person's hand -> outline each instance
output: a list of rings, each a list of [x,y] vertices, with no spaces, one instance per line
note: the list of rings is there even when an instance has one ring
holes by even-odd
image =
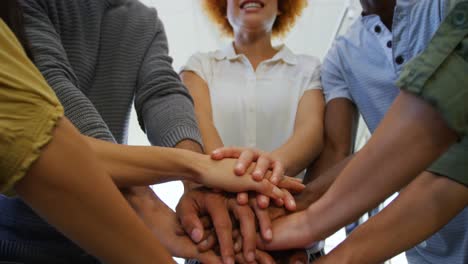
[[[290,177],[284,177],[277,182],[277,186],[270,181],[271,173],[267,173],[267,177],[258,182],[251,177],[239,177],[235,175],[232,169],[236,161],[233,159],[224,159],[219,161],[208,160],[204,165],[200,172],[200,183],[207,187],[219,189],[229,192],[237,193],[247,191],[254,191],[265,195],[274,199],[285,199],[287,195],[280,188],[293,191],[301,191],[306,187],[299,181]],[[255,165],[254,163],[247,171],[248,174],[254,169]]]
[[[169,208],[150,190],[139,190],[146,193],[125,192],[124,194],[127,199],[136,212],[144,222],[151,230],[162,244],[170,251],[173,256],[184,258],[191,258],[198,259],[204,263],[223,263],[219,257],[212,251],[208,251],[202,252],[197,249],[197,245],[193,243],[189,237],[179,235],[182,228],[178,222],[175,213]]]
[[[272,174],[269,181],[277,185],[284,175],[285,170],[281,162],[275,159],[267,152],[252,148],[232,147],[225,147],[214,150],[211,155],[211,158],[215,160],[220,160],[228,158],[238,159],[234,167],[234,172],[239,176],[245,175],[253,162],[257,163],[251,173],[252,176],[255,180],[260,181],[264,178],[267,171],[271,170]]]
[[[257,249],[257,257],[256,259],[257,263],[266,263],[289,264],[293,264],[302,263],[306,264],[308,260],[307,251],[304,249],[290,250],[267,252]],[[267,209],[261,209],[257,207],[255,211],[257,215],[257,218],[262,219],[267,222],[267,224],[274,220],[284,216],[291,213],[284,209],[284,207],[279,207],[271,206]],[[236,253],[240,251],[242,250],[242,237],[240,233],[236,230],[233,231],[234,248]],[[236,254],[236,263],[247,263],[243,257]],[[251,205],[256,206],[255,198],[250,198],[251,202],[250,201]]]
[[[200,217],[208,215],[211,219],[217,238],[224,263],[234,263],[235,258],[233,238],[233,222],[230,216],[230,212],[239,223],[239,227],[243,240],[242,250],[244,258],[250,262],[255,261],[256,255],[256,225],[255,216],[249,206],[245,205],[240,205],[232,198],[220,193],[213,192],[204,188],[199,188],[188,192],[183,195],[177,207],[176,214],[185,232],[190,236],[194,242],[199,243],[199,248],[205,249],[213,246],[216,239],[211,236],[206,234],[205,226]]]
[[[237,160],[234,167],[234,173],[239,176],[242,176],[246,174],[250,171],[253,179],[260,181],[268,176],[268,178],[272,183],[277,185],[284,177],[285,169],[281,162],[273,157],[270,153],[252,148],[230,147],[223,147],[225,148],[220,148],[212,152],[211,158],[215,160],[220,160],[230,158],[238,159]],[[281,206],[285,205],[288,210],[295,211],[295,206],[294,199],[276,199],[275,201],[276,205]],[[268,197],[259,193],[257,200],[259,207],[263,208],[267,208],[270,201]],[[248,199],[248,195],[245,191],[238,194],[237,200],[241,204],[247,204]],[[284,195],[289,198],[292,197],[288,189],[283,189]],[[290,191],[298,192],[302,190],[295,189]]]
[[[312,231],[310,225],[314,223],[314,219],[310,218],[307,210],[302,210],[304,211],[297,212],[281,217],[279,217],[272,222],[273,240],[269,241],[266,241],[259,238],[257,241],[257,247],[261,249],[270,251],[291,249],[306,248],[312,245],[316,242],[313,237]]]

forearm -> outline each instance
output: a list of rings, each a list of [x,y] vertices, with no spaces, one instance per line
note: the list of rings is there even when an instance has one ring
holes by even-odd
[[[58,122],[53,134],[54,138],[48,145],[41,150],[41,156],[30,169],[28,175],[20,181],[16,187],[17,192],[30,206],[50,223],[91,254],[108,263],[149,263],[153,261],[171,263],[171,257],[133,212],[117,189],[109,176],[83,138],[67,120],[64,118]],[[70,219],[79,219],[79,221],[70,221]]]
[[[337,147],[333,147],[327,144],[326,144],[322,152],[316,161],[315,161],[308,167],[303,183],[308,184],[313,181],[314,181],[319,177],[330,169],[344,160],[350,157],[351,153],[350,149],[344,150]]]
[[[185,140],[180,142],[175,146],[176,148],[188,150],[197,153],[203,153],[203,149],[202,148],[199,144],[191,140]],[[200,184],[193,182],[194,181],[183,180],[182,182],[184,186],[184,192],[186,192],[194,188],[201,186]]]
[[[447,178],[438,176],[425,172],[419,176],[401,192],[398,198],[382,212],[355,230],[348,239],[328,255],[326,263],[380,263],[418,244],[429,237],[445,225],[468,205],[468,188]]]
[[[205,153],[208,154],[212,153],[214,150],[223,147],[224,145],[220,136],[215,126],[212,121],[206,120],[204,119],[206,118],[199,116],[202,114],[196,114],[199,121],[200,130],[203,142],[204,148]]]
[[[297,211],[304,210],[319,199],[328,189],[333,183],[336,178],[351,160],[352,156],[348,157],[336,163],[336,165],[325,171],[315,179],[307,184],[305,189],[301,193],[295,197],[297,205]]]
[[[325,114],[325,141],[323,150],[318,159],[311,164],[307,171],[304,182],[306,184],[315,179],[340,162],[352,154],[357,126],[358,115],[354,105],[349,99],[339,98],[331,101],[327,104]]]
[[[193,152],[179,149],[156,147],[133,146],[119,145],[87,137],[86,138],[90,145],[99,158],[102,163],[111,176],[118,187],[142,186],[169,181],[180,180],[184,179],[194,181],[198,180],[198,173],[192,165],[202,158],[202,155],[198,155]]]
[[[272,157],[282,163],[285,169],[285,174],[287,175],[294,176],[298,174],[310,165],[311,162],[319,155],[322,150],[323,144],[323,137],[322,130],[318,131],[314,131],[310,129],[304,129],[295,132],[291,138],[282,146],[272,152]]]
[[[319,215],[327,225],[320,228],[331,232],[355,220],[366,211],[373,208],[387,197],[400,189],[411,181],[447,149],[456,139],[455,135],[449,130],[437,112],[420,99],[408,94],[402,93],[397,99],[367,145],[360,151],[340,174],[337,179],[320,201],[320,204],[316,203],[311,210],[312,215]],[[316,230],[314,232],[322,233],[324,231]]]

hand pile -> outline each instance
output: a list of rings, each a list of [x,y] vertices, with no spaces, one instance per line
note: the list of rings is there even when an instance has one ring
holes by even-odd
[[[272,158],[269,154],[258,150],[239,148],[223,148],[212,152],[211,159],[220,161],[224,159],[237,159],[234,171],[237,176],[250,177],[257,181],[267,180],[281,189],[282,195],[278,195],[273,201],[274,205],[270,205],[270,197],[255,192],[247,193],[227,193],[202,187],[188,191],[182,197],[177,207],[176,213],[180,226],[174,229],[180,240],[190,238],[192,242],[196,244],[196,254],[176,254],[182,257],[195,257],[204,263],[223,263],[227,264],[242,263],[275,263],[287,254],[279,253],[274,253],[274,258],[269,254],[259,249],[257,245],[264,245],[273,239],[272,221],[296,210],[296,203],[293,195],[303,190],[304,186],[299,179],[284,176],[284,168],[280,162]],[[307,257],[302,254],[293,254],[289,261],[283,263],[306,263]],[[222,181],[222,175],[219,176]]]

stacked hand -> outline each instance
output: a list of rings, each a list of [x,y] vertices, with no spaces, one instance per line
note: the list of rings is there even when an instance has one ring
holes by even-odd
[[[216,252],[221,255],[224,263],[276,263],[269,254],[257,249],[257,241],[261,240],[263,244],[273,240],[272,221],[296,209],[296,204],[291,192],[296,193],[302,191],[304,187],[299,180],[284,176],[284,169],[280,162],[273,159],[266,153],[256,150],[237,148],[224,148],[213,152],[212,157],[214,161],[210,174],[215,172],[217,167],[221,164],[230,166],[231,171],[238,175],[236,181],[244,181],[251,185],[250,179],[267,187],[259,188],[248,194],[241,188],[236,187],[231,176],[224,178],[219,174],[214,185],[237,194],[220,193],[206,188],[196,189],[186,192],[179,202],[176,213],[184,232],[179,232],[178,235],[188,235],[197,245],[198,252]],[[269,206],[269,198],[273,198],[276,206]],[[276,253],[275,259],[285,254]],[[303,255],[296,255],[294,259],[303,258]],[[257,231],[261,234],[257,238]]]

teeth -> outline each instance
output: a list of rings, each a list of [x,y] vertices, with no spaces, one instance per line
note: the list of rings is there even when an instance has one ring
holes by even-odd
[[[261,8],[261,4],[256,2],[251,2],[244,4],[243,8],[245,9],[254,8]]]

